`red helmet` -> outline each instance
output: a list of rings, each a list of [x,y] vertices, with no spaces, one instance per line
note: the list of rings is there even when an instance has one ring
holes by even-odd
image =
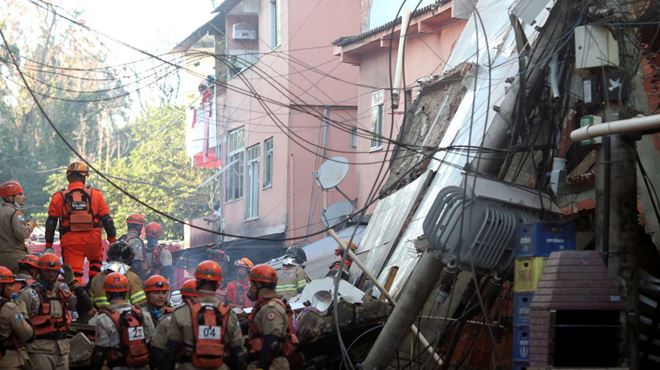
[[[195,272],[195,278],[198,280],[206,280],[210,281],[219,282],[222,280],[222,270],[219,264],[214,261],[210,260],[205,260],[198,265]]]
[[[145,218],[141,215],[136,213],[132,214],[131,214],[127,217],[126,222],[128,224],[133,224],[142,226],[146,222]]]
[[[38,268],[44,270],[55,270],[59,271],[62,267],[61,259],[56,255],[52,253],[44,253],[39,259],[38,264]]]
[[[0,284],[9,283],[15,283],[15,277],[12,271],[8,268],[4,266],[0,266]]]
[[[128,280],[126,276],[120,273],[116,272],[112,272],[106,276],[104,280],[103,289],[107,292],[128,292],[129,288]]]
[[[234,264],[235,267],[244,267],[248,269],[249,270],[253,268],[254,266],[253,262],[249,259],[246,257],[244,257],[239,260],[235,261]]]
[[[14,195],[21,194],[23,193],[23,189],[19,182],[18,182],[14,180],[10,180],[5,182],[0,185],[0,198],[7,198]]]
[[[160,275],[153,275],[147,279],[144,283],[144,292],[170,291],[169,281],[164,277]]]
[[[147,237],[154,237],[159,238],[162,233],[162,229],[160,224],[156,222],[151,222],[147,224],[145,228],[145,232]]]
[[[265,264],[260,264],[251,269],[249,276],[249,280],[255,282],[259,282],[271,284],[276,284],[278,279],[276,271],[269,265]]]
[[[39,267],[39,259],[40,258],[35,255],[31,254],[26,254],[28,255],[23,256],[18,262],[19,267],[25,268],[29,268],[30,267],[38,269]]]
[[[185,297],[194,297],[197,295],[196,288],[196,280],[194,279],[189,279],[182,284],[180,290],[182,296]]]
[[[71,174],[72,173],[78,173],[86,178],[89,174],[89,168],[87,164],[83,162],[72,162],[72,163],[68,165],[66,173],[67,176]]]

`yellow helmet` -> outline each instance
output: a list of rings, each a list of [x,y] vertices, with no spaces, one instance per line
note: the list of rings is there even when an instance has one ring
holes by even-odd
[[[71,174],[72,173],[78,173],[85,177],[89,176],[89,169],[87,164],[83,162],[72,162],[72,163],[68,165],[66,173],[67,176]]]

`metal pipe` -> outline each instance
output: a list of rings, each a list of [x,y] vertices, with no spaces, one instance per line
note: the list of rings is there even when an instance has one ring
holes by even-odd
[[[399,90],[401,88],[404,64],[403,66],[405,45],[407,33],[407,29],[410,23],[411,13],[410,9],[405,8],[402,13],[399,41],[397,53],[397,61],[395,69],[395,73],[392,92],[391,93],[391,103],[392,109],[397,109],[399,106],[399,98],[400,94]]]
[[[356,255],[350,250],[342,239],[341,240],[334,230],[330,229],[328,233],[363,272],[381,292],[381,293],[393,306],[398,307],[396,301],[374,276]],[[436,363],[441,366],[443,361],[438,353],[434,349],[426,337],[422,334],[414,323],[413,324],[415,316],[413,316],[411,323],[393,336],[394,339],[401,337],[398,343],[404,338],[400,335],[409,329],[416,335],[422,345],[433,358]],[[398,344],[397,344],[392,353],[388,354],[389,358],[391,359],[398,349]],[[436,260],[437,265],[442,269],[442,265]],[[363,368],[368,369],[372,369],[362,364]],[[433,287],[433,282],[431,282],[431,290]],[[423,300],[425,300],[428,295],[427,293]],[[391,321],[389,318],[388,323]],[[385,326],[387,328],[387,322]]]
[[[622,120],[607,122],[599,124],[586,126],[571,132],[570,136],[573,141],[577,142],[597,137],[618,134],[641,134],[660,131],[660,114],[649,116],[643,116]]]

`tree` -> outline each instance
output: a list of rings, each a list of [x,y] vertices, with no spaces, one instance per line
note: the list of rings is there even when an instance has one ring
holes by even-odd
[[[99,161],[94,164],[100,168],[109,167],[107,175],[124,189],[141,200],[159,210],[179,218],[193,217],[210,212],[210,195],[195,187],[211,174],[211,172],[190,167],[185,148],[185,111],[183,107],[173,106],[150,107],[145,114],[131,123],[123,130],[130,139],[129,147],[126,155],[106,163]],[[141,213],[150,221],[161,222],[166,238],[178,238],[183,236],[182,225],[165,218],[134,201],[96,175],[90,175],[89,183],[103,191],[118,230],[118,235],[126,231],[124,221],[130,213]],[[45,190],[49,194],[67,185],[63,172],[51,176]]]

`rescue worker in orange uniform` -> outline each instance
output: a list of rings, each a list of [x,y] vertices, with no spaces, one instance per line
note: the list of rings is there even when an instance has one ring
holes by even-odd
[[[250,286],[250,283],[248,279],[249,272],[254,265],[252,261],[246,257],[244,257],[234,263],[236,270],[237,278],[227,284],[227,292],[226,303],[241,308],[252,307],[252,303],[247,294]]]
[[[232,312],[228,306],[220,302],[215,296],[215,292],[222,278],[222,272],[220,267],[215,261],[207,260],[200,263],[195,272],[197,292],[197,297],[189,300],[171,314],[171,320],[167,332],[167,339],[164,351],[152,346],[152,360],[158,369],[172,369],[178,361],[180,370],[199,369],[245,369],[245,361],[242,335],[236,314]]]
[[[27,254],[18,261],[19,271],[16,275],[16,281],[21,284],[20,289],[21,290],[26,287],[31,285],[35,282],[37,278],[39,273],[39,269],[38,264],[39,258],[35,255],[31,254]]]
[[[168,303],[170,291],[170,286],[168,280],[164,277],[160,275],[153,275],[144,282],[144,290],[147,300],[147,308],[148,312],[151,316],[152,321],[156,323],[166,315],[170,314],[174,311],[173,307],[169,306]]]
[[[104,271],[94,277],[89,284],[93,303],[99,309],[109,306],[110,304],[103,288],[105,277],[112,272],[118,272],[124,274],[127,278],[129,282],[129,286],[128,299],[130,303],[140,306],[146,304],[146,296],[143,287],[143,281],[131,267],[134,256],[132,250],[125,241],[121,240],[109,246],[107,254],[108,261],[104,266]]]
[[[168,332],[167,331],[170,324],[172,315],[168,314],[161,319],[156,325],[155,332],[149,345],[157,351],[164,351],[166,348]],[[196,279],[189,279],[181,285],[180,290],[183,302],[183,304],[196,297]],[[157,368],[157,365],[152,362],[152,369]]]
[[[219,249],[209,249],[208,252],[208,259],[214,261],[220,265],[222,271],[228,271],[229,267],[229,257],[223,250]],[[222,280],[219,286],[215,293],[217,298],[222,302],[226,302],[227,298],[227,283]]]
[[[136,273],[145,281],[149,275],[145,268],[146,260],[144,243],[141,238],[142,228],[146,221],[142,215],[135,213],[129,215],[126,220],[127,228],[127,233],[120,238],[126,241],[133,251],[134,255],[134,258],[131,266]]]
[[[171,282],[173,274],[173,260],[172,253],[165,244],[158,242],[162,234],[162,230],[161,225],[156,222],[151,222],[146,225],[145,230],[147,241],[145,249],[146,258],[151,274],[157,274],[163,276]]]
[[[251,269],[249,274],[250,288],[248,294],[250,298],[254,302],[254,306],[249,316],[249,357],[251,361],[247,369],[264,369],[285,370],[290,368],[287,357],[292,356],[296,350],[298,342],[293,329],[293,314],[291,308],[276,294],[277,278],[277,273],[272,267],[266,264],[260,264]]]
[[[101,227],[105,229],[107,240],[112,245],[116,240],[116,229],[108,207],[100,190],[85,185],[86,179],[89,174],[88,165],[82,162],[73,162],[67,167],[66,176],[69,183],[67,188],[52,194],[46,224],[45,238],[47,248],[52,248],[55,230],[59,221],[60,242],[64,262],[70,265],[79,281],[82,282],[84,259],[87,258],[89,262],[89,281],[101,271],[103,251]]]
[[[25,343],[33,339],[34,331],[21,308],[14,300],[16,293],[16,282],[12,271],[5,267],[0,265],[0,341],[1,345],[0,354],[0,369],[20,369],[24,368],[29,360],[25,347]]]
[[[71,269],[69,267],[66,279],[73,285],[76,295],[75,297],[67,284],[58,281],[62,265],[59,257],[55,254],[47,253],[40,257],[38,265],[40,270],[38,281],[31,286],[26,288],[20,293],[19,298],[27,308],[27,312],[35,330],[35,340],[27,345],[27,350],[30,357],[31,364],[29,368],[41,370],[68,369],[69,342],[66,337],[72,318],[72,311],[78,308],[83,316],[91,309],[91,302],[84,289],[80,287]]]
[[[91,370],[101,370],[106,361],[109,368],[115,370],[140,369],[149,369],[149,352],[148,343],[154,331],[154,325],[150,315],[139,308],[127,302],[126,298],[129,288],[129,282],[125,275],[113,271],[104,278],[104,290],[110,305],[100,311],[99,315],[95,316],[90,322],[95,328],[95,346],[92,354],[91,365]]]
[[[25,197],[21,185],[16,181],[8,181],[0,185],[0,197],[3,201],[0,205],[0,265],[7,267],[15,273],[18,272],[18,262],[28,251],[25,244],[25,240],[30,236],[36,224],[33,220],[28,220],[20,209],[25,204]]]

